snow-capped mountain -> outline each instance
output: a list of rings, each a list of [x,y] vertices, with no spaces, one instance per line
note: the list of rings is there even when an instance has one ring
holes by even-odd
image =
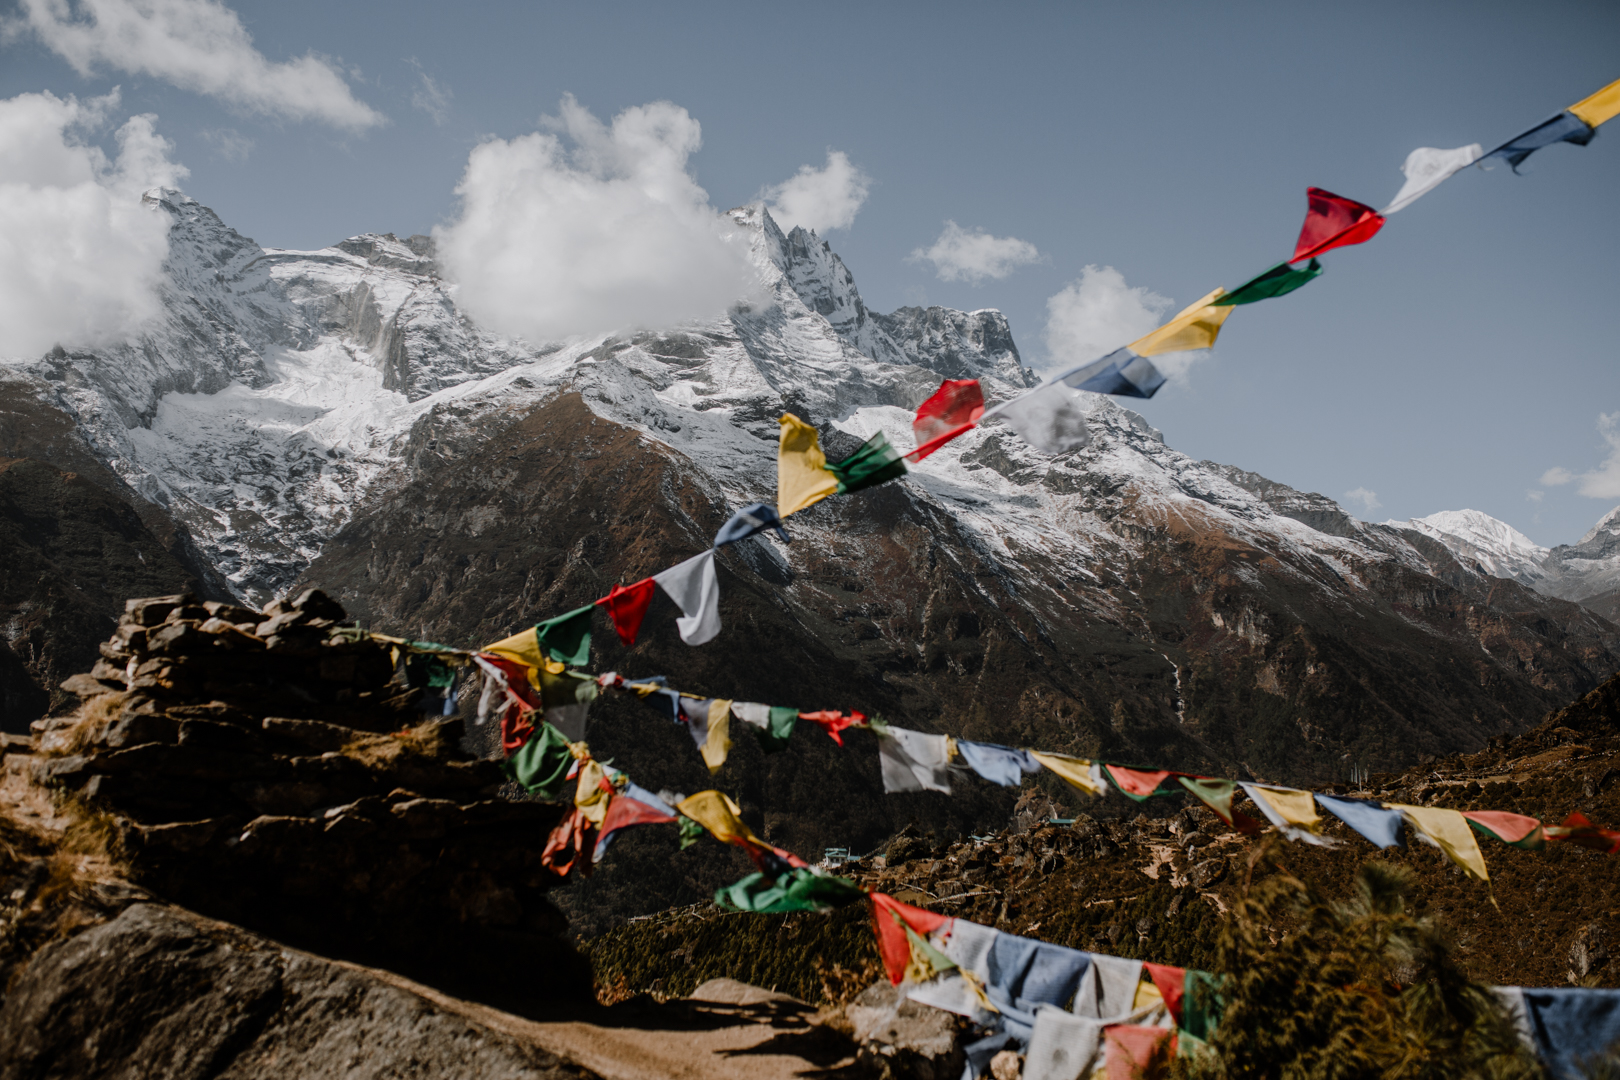
[[[774,499],[777,416],[788,410],[817,424],[834,459],[877,430],[909,450],[911,411],[946,378],[978,378],[993,401],[1033,386],[1001,313],[935,308],[872,312],[839,257],[813,232],[782,233],[762,206],[731,211],[768,285],[768,301],[671,330],[538,345],[488,334],[460,312],[426,237],[358,236],[313,253],[261,248],[176,191],[148,195],[173,221],[164,320],[138,341],[0,366],[0,453],[79,470],[91,463],[153,520],[164,517],[241,598],[259,603],[302,582],[327,586],[372,627],[476,645],[700,552],[733,506]],[[994,423],[955,440],[895,484],[826,502],[791,519],[792,547],[754,540],[720,553],[727,631],[710,648],[686,649],[656,617],[633,649],[598,634],[600,666],[670,673],[719,695],[879,709],[892,720],[958,735],[1278,778],[1330,775],[1346,757],[1377,762],[1466,748],[1531,721],[1620,667],[1620,633],[1577,607],[1502,583],[1435,531],[1358,522],[1330,499],[1176,451],[1136,413],[1094,396],[1090,447],[1049,458]],[[656,777],[688,756],[604,705],[603,730]],[[30,584],[7,627],[41,627],[50,596]],[[1481,526],[1475,547],[1495,558],[1519,541]],[[788,786],[795,750],[759,772]],[[867,808],[880,830],[903,801]],[[961,825],[990,803],[963,801]],[[820,843],[812,813],[802,845]],[[43,681],[52,662],[25,660]],[[707,781],[671,773],[671,787]]]

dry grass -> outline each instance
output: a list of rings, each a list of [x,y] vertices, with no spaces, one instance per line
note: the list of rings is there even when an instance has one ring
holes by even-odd
[[[369,767],[387,767],[405,755],[438,759],[451,756],[452,747],[444,735],[440,721],[430,719],[419,725],[386,735],[358,733],[340,749],[341,753]]]
[[[36,741],[36,752],[45,757],[59,757],[82,753],[102,738],[110,727],[117,722],[129,696],[128,692],[115,691],[95,696],[83,702],[71,717],[72,722],[69,726],[48,732]]]

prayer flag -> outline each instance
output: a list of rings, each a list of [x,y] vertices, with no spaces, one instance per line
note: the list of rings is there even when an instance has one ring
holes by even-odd
[[[737,511],[721,528],[714,538],[713,546],[717,547],[747,538],[767,530],[773,530],[784,543],[790,543],[791,539],[774,508],[762,503],[753,503]]]
[[[613,797],[613,788],[602,765],[593,759],[586,758],[580,765],[574,802],[580,813],[595,826],[601,827],[610,802]]]
[[[1232,306],[1248,304],[1285,295],[1300,288],[1321,274],[1322,268],[1318,260],[1313,257],[1305,268],[1296,269],[1288,262],[1279,264],[1213,301],[1213,306]]]
[[[1455,173],[1482,158],[1482,147],[1478,143],[1452,149],[1425,147],[1414,149],[1408,156],[1402,168],[1406,181],[1393,200],[1382,212],[1386,216],[1403,209],[1438,186]]]
[[[1144,971],[1158,990],[1171,1017],[1179,1027],[1183,1011],[1183,1002],[1187,970],[1183,968],[1151,963],[1144,963]]]
[[[1485,155],[1481,161],[1499,158],[1507,161],[1514,171],[1535,151],[1559,142],[1567,142],[1582,146],[1587,145],[1596,134],[1595,128],[1571,112],[1564,112],[1505,143]]]
[[[536,628],[532,627],[488,646],[479,651],[502,657],[524,666],[529,671],[525,674],[538,689],[538,683],[533,672],[548,666],[546,659],[542,656],[541,648],[536,634]]]
[[[853,881],[819,872],[811,868],[792,869],[773,880],[758,872],[716,892],[714,901],[723,909],[770,914],[797,912],[819,912],[828,911],[865,897],[866,893]]]
[[[986,411],[983,420],[997,415],[1026,442],[1043,452],[1055,454],[1089,445],[1090,435],[1085,419],[1087,411],[1078,393],[1060,379],[1051,381]]]
[[[1217,306],[1214,302],[1224,295],[1224,289],[1218,288],[1184,309],[1162,326],[1130,344],[1128,348],[1139,356],[1147,357],[1175,352],[1209,348],[1214,345],[1222,326],[1234,309],[1230,306]]]
[[[933,791],[951,794],[948,776],[949,740],[945,735],[932,735],[889,726],[887,737],[879,739],[881,770],[886,793]]]
[[[626,790],[611,800],[601,826],[593,854],[593,863],[601,861],[610,842],[619,829],[637,825],[670,823],[676,821],[676,812],[658,797],[632,783],[627,783]]]
[[[554,672],[543,668],[537,672],[545,721],[553,725],[572,742],[584,741],[586,733],[589,705],[598,695],[599,689],[594,679],[564,671]]]
[[[705,699],[681,698],[680,708],[688,723],[689,729],[711,773],[715,772],[724,764],[731,747],[729,728],[732,702],[721,699]]]
[[[593,603],[540,623],[535,628],[538,645],[554,660],[568,666],[581,667],[589,662],[590,635],[590,625],[595,606]]]
[[[1231,802],[1236,790],[1235,782],[1224,779],[1178,776],[1180,784],[1209,808],[1226,824],[1244,833],[1254,833],[1259,831],[1259,823],[1246,815],[1232,809]]]
[[[614,585],[608,595],[595,603],[606,607],[621,642],[627,647],[634,645],[641,625],[652,599],[656,583],[652,578],[647,578],[628,586]]]
[[[561,795],[569,771],[574,761],[567,738],[551,724],[542,722],[539,730],[503,765],[508,774],[529,793],[545,800],[555,800]]]
[[[906,474],[907,470],[904,459],[892,445],[884,432],[879,431],[866,440],[854,453],[838,462],[827,463],[826,468],[837,477],[837,493],[844,494],[875,486]]]
[[[1103,768],[1104,773],[1120,791],[1136,801],[1140,801],[1157,794],[1170,794],[1159,790],[1160,785],[1173,774],[1168,771],[1149,771],[1132,769],[1117,765],[1105,764]]]
[[[758,838],[740,818],[740,810],[730,798],[719,791],[709,790],[692,795],[681,801],[677,807],[680,812],[704,827],[714,837],[724,843],[735,846],[758,845],[769,849],[770,845]]]
[[[1059,377],[1064,385],[1078,390],[1111,395],[1150,399],[1166,380],[1154,365],[1130,347],[1123,347],[1099,359],[1072,369]]]
[[[1319,835],[1320,819],[1316,812],[1312,792],[1267,785],[1240,783],[1241,787],[1269,821],[1287,838],[1322,846],[1334,846],[1329,838]]]
[[[718,585],[714,562],[714,552],[712,548],[656,575],[652,578],[684,613],[676,621],[682,640],[690,646],[699,646],[713,639],[721,630]]]
[[[1059,1007],[1043,1004],[1037,1008],[1032,1033],[1020,1080],[1090,1080],[1095,1059],[1100,1048],[1104,1025],[1101,1020],[1073,1014]]]
[[[1399,811],[1411,825],[1419,838],[1439,848],[1456,864],[1466,872],[1480,881],[1489,882],[1487,868],[1468,821],[1456,810],[1395,804],[1386,804],[1391,809]]]
[[[981,386],[977,380],[949,380],[944,381],[939,389],[918,408],[913,424],[917,446],[905,459],[914,462],[921,461],[947,442],[974,427],[986,410]]]
[[[566,878],[575,865],[579,865],[587,874],[591,865],[589,861],[578,858],[585,852],[591,831],[591,823],[577,807],[571,807],[564,817],[548,836],[540,857],[541,864],[549,868],[560,877]]]
[[[1565,110],[1594,129],[1620,113],[1620,79],[1610,84]]]
[[[1201,1040],[1207,1040],[1212,1037],[1225,1010],[1226,1002],[1223,992],[1227,978],[1195,969],[1186,969],[1185,984],[1178,1024],[1182,1032]]]
[[[867,720],[865,715],[858,712],[844,713],[837,710],[822,710],[814,712],[802,712],[797,714],[797,718],[813,723],[820,727],[839,745],[843,745],[840,732],[850,727],[863,726]]]
[[[802,510],[839,491],[838,479],[826,467],[826,458],[819,445],[819,436],[816,428],[802,421],[792,414],[785,414],[779,419],[780,431],[778,466],[778,513],[782,519]]]
[[[1528,988],[1520,989],[1527,1024],[1541,1060],[1554,1080],[1581,1080],[1602,1075],[1615,1046],[1620,1040],[1620,992],[1610,989],[1576,987]]]
[[[789,707],[774,707],[761,704],[744,702],[732,702],[732,715],[755,728],[757,739],[765,752],[777,752],[786,748],[799,716],[799,710]]]
[[[869,894],[879,954],[892,984],[898,986],[903,981],[911,956],[911,947],[905,931],[909,928],[920,935],[926,935],[952,921],[947,917],[902,903],[885,894],[874,892]]]
[[[1094,796],[1100,796],[1106,793],[1106,784],[1098,764],[1089,760],[1065,755],[1030,751],[1032,757],[1047,769],[1055,773],[1071,785]]]
[[[1042,765],[1029,751],[999,745],[958,740],[955,747],[970,767],[983,778],[1006,787],[1016,787],[1020,785],[1025,774],[1033,774],[1041,771]]]
[[[1545,839],[1541,822],[1537,818],[1501,811],[1463,811],[1462,815],[1476,832],[1490,836],[1516,848],[1534,850],[1543,847]]]
[[[1141,982],[1143,961],[1090,953],[1091,966],[1076,995],[1074,1009],[1076,1014],[1104,1020],[1127,1016],[1132,1010],[1136,989]]]
[[[1568,842],[1610,854],[1620,854],[1620,831],[1595,827],[1582,813],[1574,812],[1559,825],[1545,827],[1544,832],[1547,839]]]
[[[1400,828],[1402,818],[1398,811],[1385,809],[1379,802],[1318,794],[1314,797],[1318,803],[1363,837],[1382,849],[1401,845]]]
[[[1174,1029],[1131,1025],[1114,1025],[1104,1029],[1104,1040],[1106,1051],[1104,1077],[1108,1080],[1134,1080],[1167,1072],[1171,1058],[1175,1055],[1177,1033]]]
[[[1290,262],[1297,262],[1335,248],[1365,242],[1375,235],[1384,224],[1385,218],[1371,207],[1312,186],[1308,191],[1308,212]]]

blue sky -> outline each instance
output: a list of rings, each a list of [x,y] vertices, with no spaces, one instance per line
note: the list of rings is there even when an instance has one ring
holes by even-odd
[[[630,107],[672,101],[702,125],[702,147],[684,163],[716,209],[740,204],[839,150],[872,181],[852,225],[825,233],[876,310],[920,302],[1006,311],[1028,363],[1045,366],[1048,302],[1093,264],[1181,306],[1288,257],[1313,184],[1381,207],[1395,194],[1410,149],[1502,142],[1620,76],[1620,5],[1611,3],[797,4],[280,3],[232,4],[260,54],[273,65],[315,53],[382,122],[255,111],[251,101],[100,59],[83,75],[37,33],[19,29],[0,48],[0,99],[40,90],[87,99],[121,86],[118,117],[150,112],[190,174],[183,187],[242,232],[269,246],[315,248],[361,231],[427,232],[457,216],[456,185],[482,140],[525,136],[569,94],[603,122]],[[1335,497],[1375,492],[1346,506],[1373,521],[1469,507],[1500,517],[1544,545],[1572,542],[1620,499],[1620,355],[1613,326],[1620,245],[1620,120],[1587,147],[1555,146],[1532,157],[1523,176],[1469,169],[1397,216],[1371,243],[1325,255],[1326,274],[1295,295],[1238,310],[1215,349],[1140,409],[1175,448]],[[946,281],[911,252],[935,243],[946,222],[1034,245],[1040,256],[998,279]]]

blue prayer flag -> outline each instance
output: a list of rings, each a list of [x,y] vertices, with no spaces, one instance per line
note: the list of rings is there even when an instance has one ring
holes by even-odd
[[[1498,157],[1507,161],[1516,173],[1520,164],[1537,150],[1559,142],[1567,142],[1584,146],[1596,136],[1596,130],[1570,112],[1564,112],[1484,155],[1483,161]]]
[[[1042,771],[1042,766],[1027,750],[1011,748],[999,745],[964,741],[958,740],[957,749],[968,764],[976,773],[985,779],[1003,786],[1016,787],[1020,785],[1023,775]]]
[[[757,534],[768,529],[774,530],[784,544],[792,541],[774,507],[761,503],[755,503],[738,510],[721,528],[714,538],[714,547],[734,542]]]
[[[1401,845],[1400,830],[1402,818],[1398,811],[1388,810],[1377,802],[1316,794],[1315,799],[1323,807],[1368,840],[1381,848]]]

